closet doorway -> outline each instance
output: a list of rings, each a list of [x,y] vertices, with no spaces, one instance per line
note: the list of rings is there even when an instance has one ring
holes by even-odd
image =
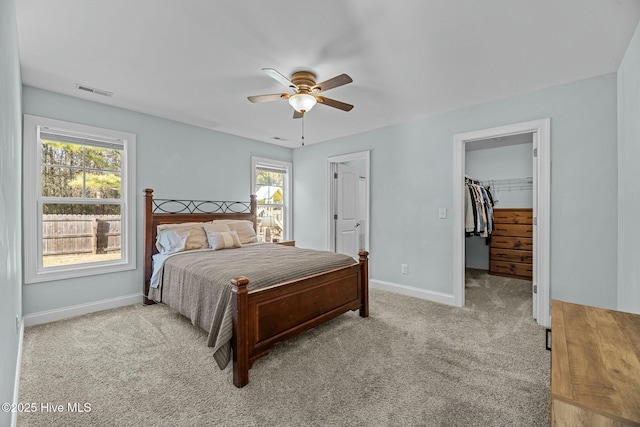
[[[466,190],[465,179],[468,175],[466,161],[469,150],[482,149],[470,154],[470,170],[483,174],[482,167],[478,168],[477,161],[491,152],[512,155],[522,156],[524,152],[531,150],[527,160],[531,162],[531,166],[505,165],[504,173],[511,173],[514,177],[498,176],[468,176],[473,179],[493,180],[495,187],[524,189],[528,187],[530,191],[510,194],[503,192],[497,195],[498,202],[495,208],[515,206],[531,207],[533,214],[533,275],[532,280],[533,302],[533,316],[540,325],[548,326],[550,322],[549,315],[550,308],[549,293],[549,165],[549,119],[546,119],[455,135],[454,140],[454,299],[457,306],[465,306],[465,272],[468,260],[471,267],[489,270],[489,246],[483,247],[484,239],[475,237],[467,239],[465,233],[465,204]],[[517,169],[525,170],[526,177],[514,173]]]
[[[365,151],[343,155],[329,157],[327,174],[328,186],[327,202],[328,210],[327,214],[328,222],[328,250],[349,255],[357,260],[359,250],[369,250],[369,193],[370,151]]]

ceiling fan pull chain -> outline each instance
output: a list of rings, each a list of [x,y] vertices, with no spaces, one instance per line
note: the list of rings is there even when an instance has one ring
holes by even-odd
[[[301,137],[302,145],[303,146],[305,145],[304,138],[304,113],[302,116],[302,133]]]

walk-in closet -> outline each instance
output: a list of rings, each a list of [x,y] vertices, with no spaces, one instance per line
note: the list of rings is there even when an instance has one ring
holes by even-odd
[[[467,305],[472,305],[475,299],[487,298],[499,305],[504,304],[510,293],[518,293],[520,298],[526,296],[531,308],[533,264],[533,208],[534,198],[533,157],[533,134],[526,133],[515,135],[468,142],[465,146],[465,207],[464,211],[465,233],[465,287]]]

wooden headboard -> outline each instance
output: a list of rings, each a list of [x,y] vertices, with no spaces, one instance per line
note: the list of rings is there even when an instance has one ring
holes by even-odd
[[[206,222],[218,219],[228,219],[249,220],[253,222],[255,231],[257,231],[257,201],[255,195],[251,195],[249,202],[195,200],[165,199],[153,199],[153,189],[144,189],[144,267],[143,300],[144,305],[154,303],[147,298],[152,271],[152,256],[158,252],[155,244],[157,232],[157,226],[161,224],[170,224],[190,222]]]

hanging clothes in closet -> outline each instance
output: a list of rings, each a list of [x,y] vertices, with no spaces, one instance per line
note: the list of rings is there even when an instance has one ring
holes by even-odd
[[[488,237],[493,229],[493,208],[494,204],[492,195],[488,187],[486,188],[478,181],[473,180],[469,178],[465,178],[465,184],[466,188],[465,197],[465,231],[467,237],[474,236]]]

